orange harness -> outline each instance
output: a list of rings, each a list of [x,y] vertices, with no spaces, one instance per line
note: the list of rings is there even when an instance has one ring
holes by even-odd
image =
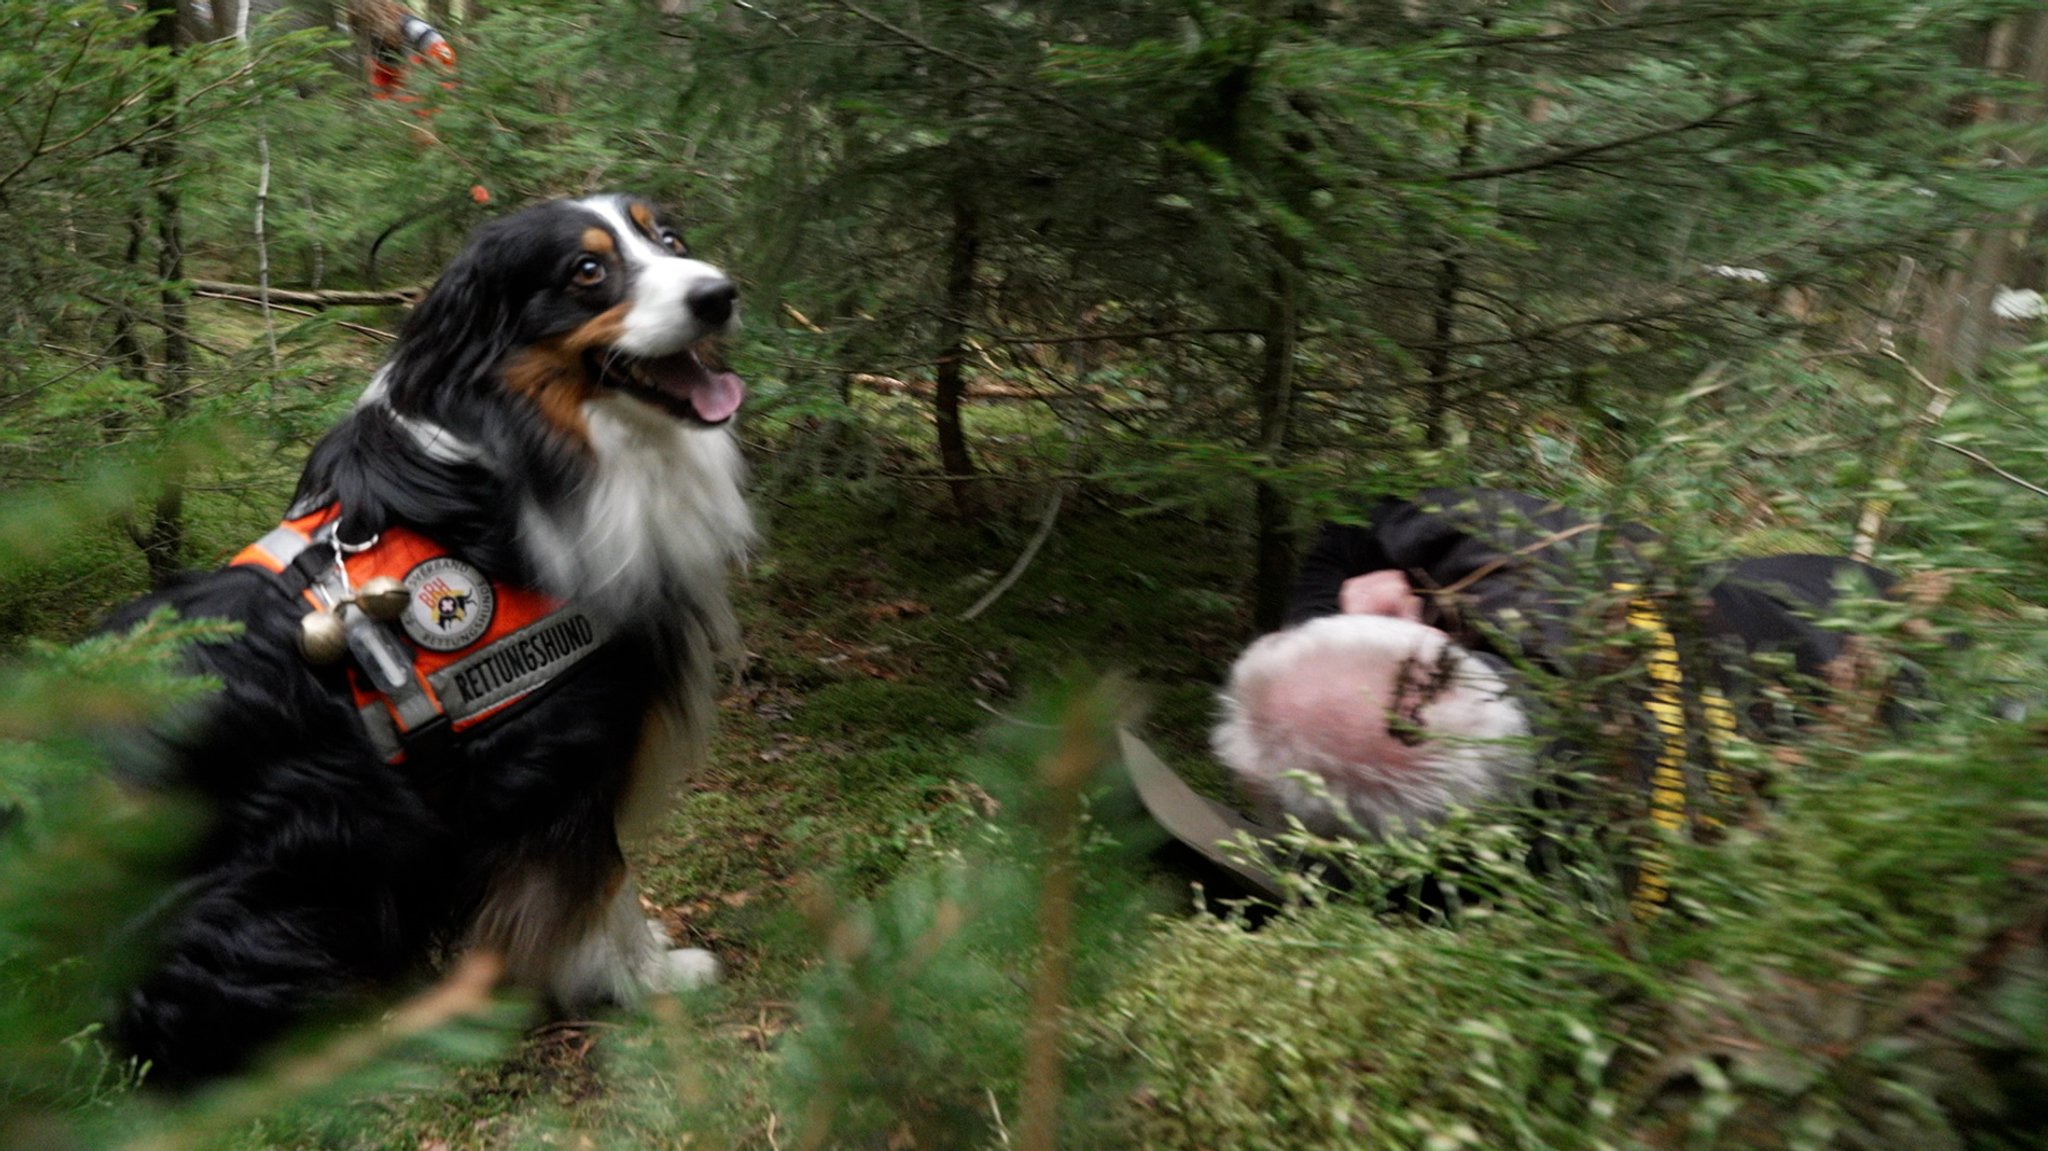
[[[407,754],[471,730],[529,698],[598,649],[607,637],[604,627],[581,609],[540,593],[494,580],[419,533],[396,525],[363,544],[341,544],[334,535],[342,514],[338,504],[287,520],[232,558],[231,565],[256,566],[281,575],[315,547],[335,558],[323,563],[297,563],[310,581],[301,594],[317,611],[334,611],[356,588],[381,575],[400,581],[408,592],[405,610],[395,624],[373,619],[350,604],[339,609],[354,664],[348,670],[351,693],[371,741],[391,764],[405,761]]]

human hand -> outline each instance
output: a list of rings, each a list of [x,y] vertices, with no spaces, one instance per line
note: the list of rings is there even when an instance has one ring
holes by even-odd
[[[1392,569],[1385,569],[1350,578],[1341,585],[1339,595],[1339,609],[1346,614],[1390,616],[1418,623],[1422,621],[1422,601],[1410,586],[1404,572]]]

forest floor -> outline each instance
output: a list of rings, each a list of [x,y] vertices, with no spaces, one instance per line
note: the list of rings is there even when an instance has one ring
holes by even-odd
[[[1209,786],[1217,779],[1203,764],[1213,689],[1246,634],[1239,527],[1172,514],[1132,518],[1086,498],[1068,501],[1052,535],[1016,584],[972,622],[958,618],[1015,561],[1034,525],[1037,506],[997,507],[967,523],[953,514],[941,485],[844,485],[778,481],[771,457],[755,500],[764,542],[734,585],[747,656],[728,676],[710,768],[684,784],[671,815],[632,849],[646,901],[678,944],[710,949],[725,966],[721,986],[696,1001],[695,1061],[718,1070],[722,1129],[769,1131],[770,1104],[752,1091],[767,1080],[779,1037],[790,1027],[798,982],[819,953],[805,901],[826,890],[843,899],[869,897],[912,862],[940,856],[987,816],[992,801],[966,771],[982,732],[1032,689],[1071,672],[1122,672],[1140,687],[1149,732],[1162,753]],[[551,1140],[563,1130],[603,1129],[623,1146],[665,1146],[677,1136],[648,1115],[648,1099],[606,1069],[649,1045],[655,1023],[642,1016],[557,1024],[527,1037],[511,1057],[463,1067],[451,1085],[371,1091],[346,1109],[294,1108],[253,1125],[232,1141],[236,1147],[497,1148]],[[194,552],[232,549],[234,540],[260,533],[265,487],[282,506],[281,476],[195,504]],[[133,575],[116,548],[88,571],[95,583]],[[1037,487],[991,481],[981,500],[1040,498]],[[1169,876],[1152,877],[1161,907],[1185,899]],[[910,401],[872,398],[882,408],[904,408]]]

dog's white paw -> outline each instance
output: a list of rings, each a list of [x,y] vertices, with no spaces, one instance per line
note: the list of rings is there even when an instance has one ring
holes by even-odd
[[[647,986],[658,992],[687,991],[716,983],[722,972],[721,964],[710,951],[696,948],[676,948],[669,933],[659,920],[650,917],[645,922],[648,935],[657,949],[642,968]]]
[[[666,990],[683,991],[708,986],[718,981],[722,968],[716,957],[707,950],[692,948],[676,948],[668,950],[663,958],[662,973]]]
[[[652,917],[645,918],[645,924],[648,934],[659,948],[668,949],[673,947],[674,942],[667,929],[659,919]]]

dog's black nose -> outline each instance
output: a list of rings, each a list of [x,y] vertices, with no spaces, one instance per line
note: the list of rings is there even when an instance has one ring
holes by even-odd
[[[717,279],[692,287],[686,292],[685,301],[691,312],[697,319],[709,326],[722,326],[732,317],[737,294],[737,286],[728,280]]]

